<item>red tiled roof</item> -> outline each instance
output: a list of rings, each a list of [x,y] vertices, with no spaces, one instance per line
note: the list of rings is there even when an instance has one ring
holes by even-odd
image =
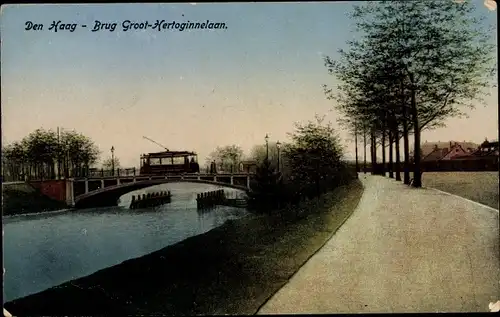
[[[434,150],[422,158],[422,161],[436,161],[441,159],[444,157],[443,154],[443,149],[434,149]]]
[[[456,145],[455,143],[443,157],[443,160],[445,157],[449,157],[450,159],[457,156],[461,156],[469,154],[468,152],[464,150],[464,149],[461,145],[457,143]],[[450,155],[457,152],[455,151],[457,150],[460,149],[463,153],[456,155]]]
[[[449,141],[447,142],[425,142],[421,144],[421,152],[423,157],[427,156],[428,155],[433,152],[434,152],[436,146],[441,150],[446,148],[450,149],[450,143],[452,144],[452,148],[456,143],[459,145],[464,149],[470,148],[475,149],[477,149],[480,145],[472,142],[461,142]]]

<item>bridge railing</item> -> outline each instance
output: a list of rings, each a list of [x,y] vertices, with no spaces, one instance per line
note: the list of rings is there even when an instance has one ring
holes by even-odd
[[[26,181],[36,181],[51,180],[73,178],[79,179],[90,178],[128,177],[141,176],[178,176],[183,174],[161,174],[141,175],[139,168],[133,167],[129,168],[104,169],[92,168],[77,168],[68,170],[60,174],[56,170],[49,174],[39,175],[27,175],[23,174],[19,171],[16,173],[8,169],[2,169],[1,182]],[[208,174],[214,176],[237,175],[250,174],[248,173],[235,171],[233,174],[227,171],[218,171],[214,174]],[[185,176],[194,175],[207,175],[206,173],[199,171],[202,173],[184,173]]]
[[[113,172],[113,170],[102,170],[104,169],[96,170],[90,170],[87,177],[76,177],[79,178],[94,178],[125,177],[129,177],[136,176],[138,177],[155,176],[178,177],[181,176],[191,177],[196,176],[216,176],[223,177],[243,175],[252,175],[255,173],[235,172],[237,173],[219,172],[210,174],[204,173],[190,173],[174,174],[170,173],[160,174],[140,174],[137,169],[133,168],[128,168],[126,169],[118,169]]]
[[[135,176],[139,174],[139,171],[134,167],[132,168],[120,168],[108,170],[100,169],[93,169],[89,170],[89,172],[87,176],[88,178],[97,177],[110,177],[117,176],[115,177],[124,176]]]

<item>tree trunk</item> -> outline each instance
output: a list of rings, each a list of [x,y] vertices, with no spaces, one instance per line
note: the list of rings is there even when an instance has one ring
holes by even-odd
[[[70,176],[70,163],[68,159],[66,159],[65,166],[65,172],[66,178],[69,178]]]
[[[410,156],[409,151],[409,135],[408,123],[405,118],[403,125],[404,124],[403,128],[403,132],[404,158],[404,162],[403,167],[404,171],[404,184],[409,184],[410,180],[409,173],[410,164],[409,159]]]
[[[400,158],[400,144],[399,127],[396,127],[398,128],[394,131],[395,147],[395,154],[396,158],[395,163],[395,171],[396,175],[395,179],[398,181],[401,181],[400,169],[401,165]]]
[[[382,130],[382,140],[381,144],[382,150],[382,162],[381,171],[380,171],[385,178],[386,175],[386,151],[385,147],[386,143],[385,141],[386,138],[385,123]]]
[[[59,153],[58,155],[57,164],[57,168],[58,170],[57,175],[58,179],[61,179],[61,161]]]
[[[404,184],[410,184],[409,171],[409,140],[408,117],[408,112],[407,107],[405,101],[404,87],[404,83],[405,82],[401,81],[401,93],[402,101],[401,99],[402,115],[403,135],[404,157],[403,171],[404,175],[404,181],[403,179]]]
[[[87,179],[90,175],[89,170],[89,163],[90,162],[86,161],[85,166],[85,176]]]
[[[358,156],[358,142],[357,137],[358,131],[357,133],[357,128],[355,125],[355,134],[354,132],[355,138],[355,152],[356,168],[356,173],[359,173],[359,169]]]
[[[374,174],[373,163],[373,150],[374,152],[373,145],[373,137],[372,139],[373,134],[371,132],[370,135],[370,160],[371,172],[372,176]]]
[[[393,171],[393,143],[394,143],[392,131],[391,133],[390,129],[388,134],[389,142],[389,164],[388,168],[389,172],[389,178],[394,178]]]
[[[371,174],[374,175],[376,174],[376,167],[375,169],[376,161],[376,147],[375,138],[373,130],[372,130],[370,135],[371,149],[370,148],[371,156]]]
[[[364,130],[363,133],[363,142],[364,148],[363,146],[364,158],[364,174],[366,174],[367,163],[366,158],[366,147],[367,143],[366,136],[366,130]]]
[[[420,130],[417,110],[416,105],[415,95],[416,93],[414,89],[412,89],[411,94],[411,104],[412,118],[414,134],[414,154],[413,187],[420,188],[422,185],[420,166],[421,157],[420,150]],[[413,83],[413,75],[410,75],[410,79],[411,79]]]

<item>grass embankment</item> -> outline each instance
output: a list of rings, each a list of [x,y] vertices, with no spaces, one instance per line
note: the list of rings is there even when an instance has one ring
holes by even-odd
[[[361,197],[363,189],[360,181],[356,180],[317,199],[305,203],[291,212],[268,216],[249,217],[229,222],[205,234],[193,237],[148,255],[97,272],[91,275],[27,297],[5,304],[6,309],[14,315],[46,315],[145,314],[177,315],[196,314],[254,314],[274,293],[278,291],[301,266],[322,246],[353,212]]]
[[[47,197],[28,184],[7,184],[9,185],[2,184],[2,209],[4,216],[20,214],[35,213],[57,210],[67,208],[66,204]]]

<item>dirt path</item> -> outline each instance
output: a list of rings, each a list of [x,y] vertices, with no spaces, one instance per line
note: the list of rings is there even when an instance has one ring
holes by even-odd
[[[302,267],[287,284],[260,309],[260,314],[287,313],[343,313],[366,312],[489,312],[488,303],[500,300],[499,283],[499,216],[497,212],[449,195],[428,189],[413,189],[393,180],[377,176],[361,176],[365,191],[356,211],[325,246]]]

